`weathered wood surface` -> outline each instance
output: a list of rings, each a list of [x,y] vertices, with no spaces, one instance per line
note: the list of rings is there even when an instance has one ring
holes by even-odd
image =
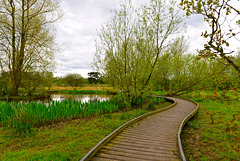
[[[95,155],[91,160],[97,161],[101,161],[103,160],[108,161],[112,160],[139,161],[149,160],[164,161],[174,161],[181,160],[178,147],[177,136],[178,131],[181,123],[184,118],[196,108],[196,105],[192,102],[176,98],[170,98],[175,100],[177,103],[175,106],[167,110],[144,119],[136,123],[129,127],[124,130],[107,144],[97,153]]]

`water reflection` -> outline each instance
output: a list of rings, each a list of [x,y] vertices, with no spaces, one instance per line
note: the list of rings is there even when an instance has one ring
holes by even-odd
[[[48,106],[53,102],[51,101],[56,101],[60,102],[64,100],[81,101],[81,102],[98,101],[106,101],[111,99],[112,95],[107,95],[99,94],[101,95],[93,94],[53,94],[49,97],[51,98],[39,99],[30,100],[26,100],[14,101],[20,103],[20,104],[25,103],[35,102],[36,103],[42,103]],[[7,101],[10,102],[12,101]],[[1,100],[0,102],[2,102]]]
[[[50,98],[51,98],[51,101],[59,101],[59,102],[63,100],[68,100],[85,102],[92,101],[104,101],[109,100],[111,96],[109,95],[98,95],[82,94],[73,94],[75,95],[67,94],[52,94]]]

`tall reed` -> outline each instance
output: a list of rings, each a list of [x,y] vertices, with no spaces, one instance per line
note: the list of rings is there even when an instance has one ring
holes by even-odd
[[[4,126],[8,126],[12,127],[19,132],[30,132],[32,127],[36,127],[45,124],[50,124],[58,121],[65,120],[70,120],[75,118],[88,117],[105,113],[109,113],[114,112],[118,110],[118,106],[114,103],[110,103],[107,101],[84,102],[78,101],[65,100],[60,102],[53,101],[48,107],[46,104],[33,102],[29,103],[18,103],[14,102],[8,103],[4,102],[0,103],[0,124]]]

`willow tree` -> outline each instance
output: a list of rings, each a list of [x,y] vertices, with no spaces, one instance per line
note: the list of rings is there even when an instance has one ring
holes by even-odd
[[[173,2],[169,3],[166,3],[162,0],[150,0],[148,3],[138,8],[134,8],[131,4],[131,1],[122,1],[119,10],[114,10],[112,19],[104,25],[101,28],[98,41],[96,42],[97,50],[96,54],[95,65],[105,73],[112,83],[120,89],[125,91],[126,95],[134,94],[135,98],[141,96],[149,87],[149,83],[151,79],[157,63],[160,57],[164,56],[164,51],[169,44],[170,36],[178,32],[178,28],[182,21],[178,14],[176,11],[176,7]]]
[[[61,12],[58,0],[1,0],[0,3],[0,47],[0,63],[2,72],[8,73],[10,81],[12,91],[12,95],[18,95],[18,89],[21,82],[22,73],[36,71],[41,69],[45,69],[49,67],[53,64],[53,59],[56,52],[55,48],[56,46],[54,39],[55,36],[53,23],[61,17]]]

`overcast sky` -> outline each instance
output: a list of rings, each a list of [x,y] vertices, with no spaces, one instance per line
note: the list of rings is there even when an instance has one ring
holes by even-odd
[[[95,54],[95,45],[94,40],[97,35],[97,29],[99,29],[103,23],[110,19],[110,11],[118,6],[119,0],[62,0],[61,5],[64,12],[64,15],[61,21],[56,24],[57,34],[57,41],[62,45],[62,49],[59,56],[58,55],[56,59],[58,66],[54,72],[54,76],[63,76],[69,73],[80,73],[83,77],[87,77],[87,73],[93,71],[91,63]],[[187,22],[187,32],[186,37],[189,38],[190,47],[190,51],[193,52],[202,47],[204,43],[203,38],[200,36],[202,31],[208,27],[203,21],[201,16],[192,16]]]

